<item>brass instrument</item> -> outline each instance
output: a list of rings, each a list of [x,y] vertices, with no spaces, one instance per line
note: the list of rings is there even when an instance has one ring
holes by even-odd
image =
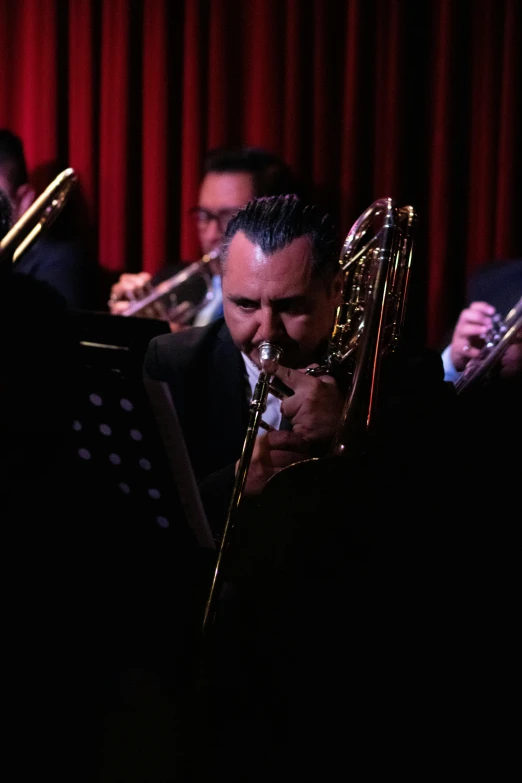
[[[209,595],[205,609],[203,624],[204,631],[213,619],[214,606],[221,586],[221,567],[224,556],[228,548],[235,521],[235,515],[241,501],[255,442],[266,406],[268,394],[271,390],[270,385],[272,377],[281,361],[282,351],[280,347],[264,341],[259,346],[259,360],[261,369],[250,405],[248,424],[241,455],[237,469],[232,496],[230,501],[225,525]]]
[[[55,178],[8,232],[0,242],[0,259],[12,255],[11,262],[16,263],[22,255],[38,237],[43,229],[49,227],[63,208],[72,188],[77,183],[77,176],[73,168],[67,168]]]
[[[331,448],[332,455],[340,455],[344,453],[348,440],[365,435],[370,429],[376,406],[380,364],[383,356],[394,351],[399,342],[404,320],[413,246],[413,237],[417,219],[416,212],[412,206],[397,207],[389,197],[374,202],[355,222],[345,240],[340,259],[344,275],[343,300],[337,311],[332,334],[325,359],[320,367],[309,371],[313,375],[334,374],[340,366],[351,375],[351,382],[338,429]]]
[[[155,285],[150,292],[139,298],[135,298],[122,313],[123,316],[135,316],[152,317],[172,321],[187,322],[213,298],[211,282],[210,262],[219,257],[219,252],[215,249],[171,277]],[[194,302],[188,300],[184,300],[181,294],[183,285],[188,281],[198,279],[202,281],[202,289],[198,301]]]
[[[469,361],[461,375],[455,383],[455,390],[460,394],[475,386],[479,381],[483,380],[500,359],[509,346],[522,331],[522,296],[509,312],[504,320],[495,319],[491,328],[485,336],[485,343],[477,357]]]
[[[326,355],[321,365],[308,371],[310,375],[333,374],[341,368],[351,374],[351,384],[331,450],[331,456],[343,455],[347,447],[359,447],[370,428],[376,404],[378,377],[382,357],[396,348],[402,332],[412,256],[414,230],[417,218],[416,211],[410,206],[398,208],[389,197],[374,202],[356,221],[346,238],[339,261],[344,277],[342,302],[337,310]],[[251,405],[249,426],[242,453],[210,593],[206,605],[203,626],[204,632],[213,619],[213,609],[220,584],[220,573],[250,464],[254,443],[266,404],[268,392],[272,391],[269,377],[281,359],[280,348],[269,344],[263,344],[267,353]],[[282,469],[270,479],[269,484],[284,482],[288,471],[301,471],[321,458],[313,457]]]

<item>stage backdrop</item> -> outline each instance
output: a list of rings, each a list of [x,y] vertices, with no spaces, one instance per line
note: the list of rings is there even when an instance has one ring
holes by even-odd
[[[166,261],[194,259],[199,251],[187,211],[196,201],[203,154],[208,147],[234,143],[261,145],[281,155],[304,181],[314,185],[317,199],[333,213],[343,234],[374,198],[389,196],[418,208],[419,226],[412,294],[428,344],[438,344],[461,306],[466,276],[484,260],[521,253],[519,224],[522,204],[521,157],[522,2],[511,0],[243,0],[0,0],[0,124],[22,135],[33,180],[41,190],[52,173],[71,164],[79,173],[95,260],[104,274],[157,269]]]

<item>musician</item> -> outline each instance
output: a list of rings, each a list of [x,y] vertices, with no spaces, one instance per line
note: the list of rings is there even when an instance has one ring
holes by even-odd
[[[94,276],[92,267],[83,248],[75,241],[52,238],[47,231],[20,258],[12,267],[15,274],[23,274],[47,284],[60,293],[70,307],[82,309],[93,306]],[[7,129],[0,129],[0,190],[4,191],[10,201],[12,213],[12,220],[15,224],[35,201],[36,192],[29,181],[22,139]]]
[[[450,343],[442,353],[445,375],[445,380],[455,382],[460,376],[470,359],[476,358],[484,344],[483,336],[493,327],[493,317],[497,314],[504,319],[508,312],[516,303],[522,295],[522,259],[509,259],[500,261],[494,261],[484,265],[470,279],[466,298],[469,305],[462,310],[457,321]],[[500,375],[506,377],[521,371],[522,367],[519,347],[510,346],[501,362]]]
[[[190,215],[195,221],[202,254],[207,254],[219,250],[228,221],[236,211],[255,196],[267,196],[297,191],[298,185],[290,169],[276,156],[260,148],[246,147],[223,147],[209,151],[205,157],[204,170],[197,203],[190,211]],[[185,265],[169,264],[153,278],[149,273],[123,274],[111,290],[109,309],[114,314],[121,314],[127,309],[129,300],[140,297],[156,284],[180,271]],[[192,323],[201,327],[223,314],[219,260],[214,258],[210,263],[212,291],[215,297],[197,313]],[[178,330],[180,326],[189,324],[179,316],[174,316],[171,325],[172,330]]]
[[[481,594],[460,554],[474,548],[466,526],[459,523],[467,474],[435,471],[439,459],[432,432],[424,429],[415,441],[406,427],[402,404],[390,448],[382,438],[388,460],[352,460],[331,470],[334,481],[309,482],[308,493],[288,492],[288,496],[268,504],[273,519],[252,520],[259,530],[295,522],[294,547],[281,566],[261,572],[258,556],[250,558],[238,580],[240,598],[254,596],[255,613],[241,613],[218,664],[216,759],[223,779],[257,781],[274,778],[276,768],[287,780],[332,777],[343,762],[353,771],[387,764],[392,752],[395,764],[418,761],[414,751],[430,759],[439,727],[454,717],[443,712],[463,660],[469,667],[469,657],[459,650],[446,654],[467,630],[473,606],[464,588],[459,594],[461,564],[465,566],[462,582]],[[292,393],[282,401],[270,395],[264,418],[276,431],[259,431],[243,495],[250,504],[263,497],[269,479],[285,466],[325,453],[338,424],[344,400],[341,379],[306,375],[305,370],[321,360],[342,295],[338,260],[339,240],[329,218],[294,196],[252,200],[237,213],[227,226],[221,256],[224,318],[207,326],[153,339],[146,354],[145,373],[170,385],[210,521],[219,534],[245,434],[248,402],[259,373],[258,345],[267,339],[284,350],[277,377]],[[416,376],[424,375],[420,395],[399,391],[407,407],[422,395],[431,413],[430,391],[445,388],[439,355],[433,374],[418,363]],[[256,602],[258,580],[269,588]],[[474,536],[482,534],[480,522],[473,518]],[[245,650],[249,663],[245,670],[238,650]],[[447,512],[447,488],[452,489],[452,508]],[[371,755],[377,746],[386,750],[378,759]]]
[[[166,335],[151,342],[145,360],[145,372],[149,377],[169,382],[195,470],[214,525],[225,510],[246,429],[248,402],[259,373],[258,345],[264,341],[276,342],[284,351],[277,377],[291,392],[282,404],[278,398],[269,396],[265,421],[277,431],[263,432],[258,438],[245,489],[246,495],[255,495],[261,491],[269,477],[282,467],[324,449],[335,432],[343,404],[343,397],[333,378],[306,376],[305,368],[320,360],[330,334],[336,309],[340,301],[342,282],[338,260],[339,241],[329,217],[295,196],[280,196],[252,200],[229,222],[221,255],[224,305],[224,317],[203,328],[195,328],[176,335]],[[283,414],[292,431],[278,431]]]

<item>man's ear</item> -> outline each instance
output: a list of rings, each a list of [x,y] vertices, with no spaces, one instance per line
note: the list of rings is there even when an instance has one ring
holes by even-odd
[[[26,183],[18,187],[15,198],[16,208],[16,219],[18,220],[29,208],[34,202],[36,197],[36,193],[33,187],[30,184]]]

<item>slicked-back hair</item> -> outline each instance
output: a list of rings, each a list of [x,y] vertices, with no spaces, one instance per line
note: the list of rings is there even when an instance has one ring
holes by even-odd
[[[12,187],[16,190],[19,186],[28,183],[28,176],[22,140],[16,135],[8,129],[0,129],[0,167],[5,170]]]
[[[227,226],[221,253],[221,271],[225,271],[230,243],[236,233],[243,232],[249,241],[258,246],[266,256],[285,248],[293,241],[302,237],[308,237],[311,243],[313,275],[330,282],[340,270],[340,247],[338,233],[330,216],[314,205],[309,204],[294,194],[280,196],[255,198],[238,211]]]
[[[254,193],[255,197],[261,197],[291,193],[301,194],[302,188],[290,168],[277,156],[262,148],[243,146],[223,147],[212,149],[206,154],[204,164],[204,175],[211,173],[244,173],[252,175]]]

